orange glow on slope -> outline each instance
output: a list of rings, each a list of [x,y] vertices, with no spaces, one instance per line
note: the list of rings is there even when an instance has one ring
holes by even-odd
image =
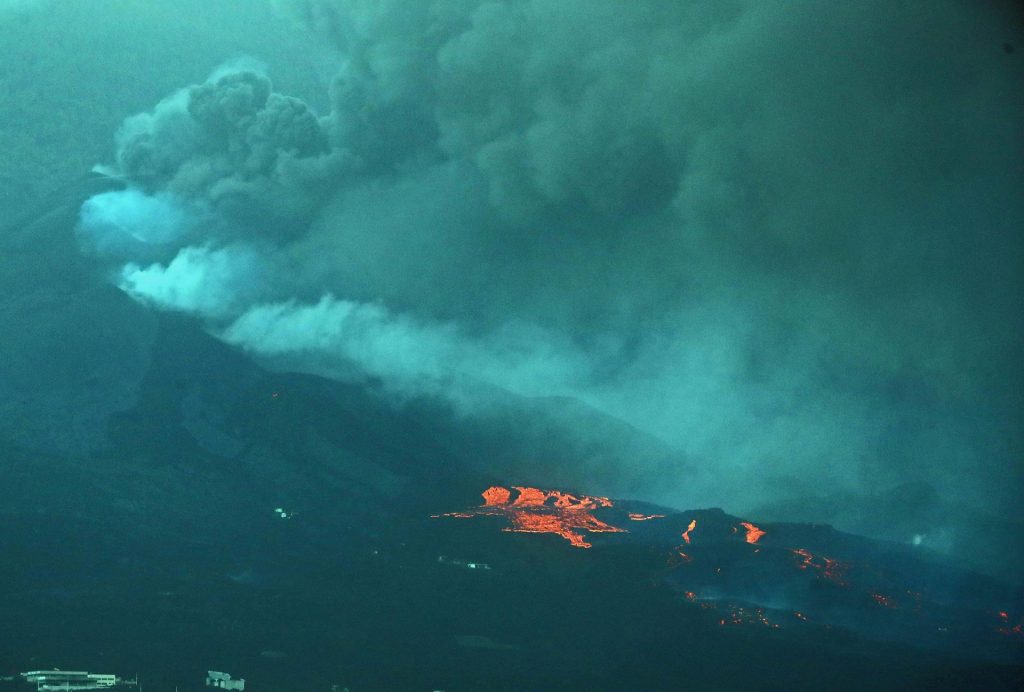
[[[550,494],[540,489],[529,487],[518,487],[514,489],[519,491],[518,496],[512,504],[515,506],[526,507],[533,507],[542,506],[548,498]],[[554,496],[557,491],[552,491],[550,495]],[[501,491],[509,492],[505,489],[501,488]]]
[[[1004,611],[999,611],[998,614],[1000,621],[1000,625],[996,631],[1003,635],[1021,637],[1024,633],[1024,622],[1019,622],[1011,627],[1009,614]]]
[[[502,487],[491,486],[481,494],[485,501],[485,506],[495,506],[507,504],[512,493],[507,489]]]
[[[767,533],[755,525],[748,522],[741,522],[741,524],[746,530],[746,534],[745,539],[748,544],[756,544],[760,538]]]
[[[671,567],[678,567],[681,559],[683,563],[689,563],[693,561],[693,557],[686,553],[683,548],[691,543],[691,538],[690,534],[695,528],[697,524],[696,519],[692,519],[687,528],[682,534],[683,544],[676,547],[674,555],[671,553],[667,564]]]
[[[696,519],[693,519],[689,524],[686,530],[682,533],[682,537],[685,544],[690,544],[691,542],[690,534],[695,528],[697,524]]]
[[[723,612],[716,623],[720,626],[759,625],[771,629],[780,629],[781,625],[770,620],[764,608],[753,606],[744,606],[733,603],[723,602],[715,603],[698,597],[694,591],[686,591],[682,594],[687,602],[697,605],[703,610]],[[807,618],[803,613],[793,610],[793,615],[798,619],[806,622]]]
[[[770,621],[762,608],[747,608],[739,606],[729,606],[729,610],[725,617],[721,618],[718,623],[721,626],[734,626],[748,624],[758,624],[771,629],[779,629],[779,625]]]
[[[801,563],[797,566],[801,569],[805,569],[810,566],[812,566],[812,562],[814,557],[810,552],[803,549],[792,549],[793,554],[801,558]]]
[[[445,517],[464,518],[476,516],[496,515],[506,517],[511,525],[502,531],[533,533],[554,533],[563,537],[575,547],[589,548],[593,545],[586,541],[582,535],[583,531],[594,533],[624,532],[626,530],[607,524],[591,514],[594,509],[612,506],[612,501],[603,497],[577,496],[555,490],[547,491],[529,487],[518,487],[508,488],[493,486],[483,492],[484,504],[469,512],[457,512],[441,515]],[[513,500],[513,489],[517,493]]]
[[[834,559],[823,556],[818,557],[806,550],[802,549],[791,549],[792,553],[799,558],[798,568],[805,570],[809,568],[819,572],[823,578],[840,586],[849,586],[843,577],[847,568],[846,564]]]
[[[629,513],[628,518],[633,521],[645,521],[660,518],[664,518],[664,515],[660,514],[656,514],[648,515],[637,513]]]

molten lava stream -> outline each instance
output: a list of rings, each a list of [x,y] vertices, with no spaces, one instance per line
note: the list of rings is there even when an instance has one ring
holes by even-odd
[[[484,506],[499,506],[508,504],[511,495],[511,491],[502,487],[493,486],[481,493],[485,501]]]
[[[767,533],[755,525],[748,522],[741,522],[741,525],[746,529],[745,541],[750,544],[755,544]]]
[[[790,550],[799,560],[797,567],[804,570],[810,568],[820,573],[823,578],[845,588],[848,584],[843,578],[848,564],[823,556],[817,557],[805,549],[799,548]]]
[[[530,533],[554,533],[566,539],[574,547],[589,548],[593,545],[584,539],[582,532],[598,533],[621,532],[625,530],[606,523],[596,518],[591,512],[595,509],[613,506],[612,500],[603,497],[577,496],[557,490],[547,491],[530,487],[514,487],[510,489],[493,485],[482,493],[484,504],[470,511],[449,513],[441,516],[453,518],[466,518],[476,516],[504,516],[511,524],[502,531]],[[513,500],[513,489],[516,493]]]
[[[686,530],[682,534],[682,538],[685,544],[691,544],[691,538],[690,533],[696,528],[697,522],[694,518],[689,524]]]

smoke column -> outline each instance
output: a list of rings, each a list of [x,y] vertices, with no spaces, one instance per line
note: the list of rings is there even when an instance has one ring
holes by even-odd
[[[231,64],[123,123],[111,168],[130,182],[126,190],[93,197],[82,209],[79,237],[84,249],[109,263],[119,286],[142,303],[198,316],[212,333],[270,363],[336,378],[380,380],[391,396],[441,396],[466,415],[482,412],[495,388],[526,396],[571,396],[650,433],[706,468],[717,482],[705,501],[739,511],[773,499],[828,493],[876,493],[910,482],[925,482],[951,501],[999,512],[1015,506],[1021,487],[1022,178],[1024,82],[1019,51],[1019,17],[993,3],[821,3],[602,1],[375,3],[313,0],[278,4],[336,52],[340,63],[326,114],[275,90],[262,68]],[[685,495],[686,479],[661,479],[660,496]]]

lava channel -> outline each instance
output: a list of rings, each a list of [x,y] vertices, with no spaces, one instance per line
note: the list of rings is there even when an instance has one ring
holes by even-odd
[[[695,529],[697,524],[696,519],[692,519],[687,528],[682,534],[682,538],[685,544],[691,544],[691,538],[690,533]]]
[[[750,544],[756,544],[766,532],[750,522],[741,522],[741,526],[746,530],[745,541]]]
[[[592,513],[595,509],[613,506],[612,500],[603,497],[577,496],[557,490],[548,491],[529,487],[515,487],[511,489],[493,485],[483,492],[484,504],[472,510],[438,515],[443,517],[462,518],[477,516],[504,516],[511,523],[503,531],[531,533],[553,533],[562,537],[578,548],[589,548],[593,545],[584,539],[583,532],[596,533],[620,533],[626,530],[606,523],[596,518]]]
[[[818,572],[822,578],[844,588],[849,585],[845,580],[845,574],[848,567],[846,563],[824,556],[816,556],[805,549],[791,549],[791,553],[798,559],[797,568],[805,570],[811,569]]]

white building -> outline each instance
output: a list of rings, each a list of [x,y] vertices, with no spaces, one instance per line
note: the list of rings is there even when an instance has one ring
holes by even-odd
[[[231,675],[222,672],[214,671],[208,671],[206,682],[207,686],[223,689],[232,690],[244,690],[245,686],[245,679],[232,679]]]
[[[98,690],[111,688],[121,682],[114,674],[95,674],[82,671],[40,670],[22,673],[21,677],[27,682],[36,684],[37,691],[55,691]]]

